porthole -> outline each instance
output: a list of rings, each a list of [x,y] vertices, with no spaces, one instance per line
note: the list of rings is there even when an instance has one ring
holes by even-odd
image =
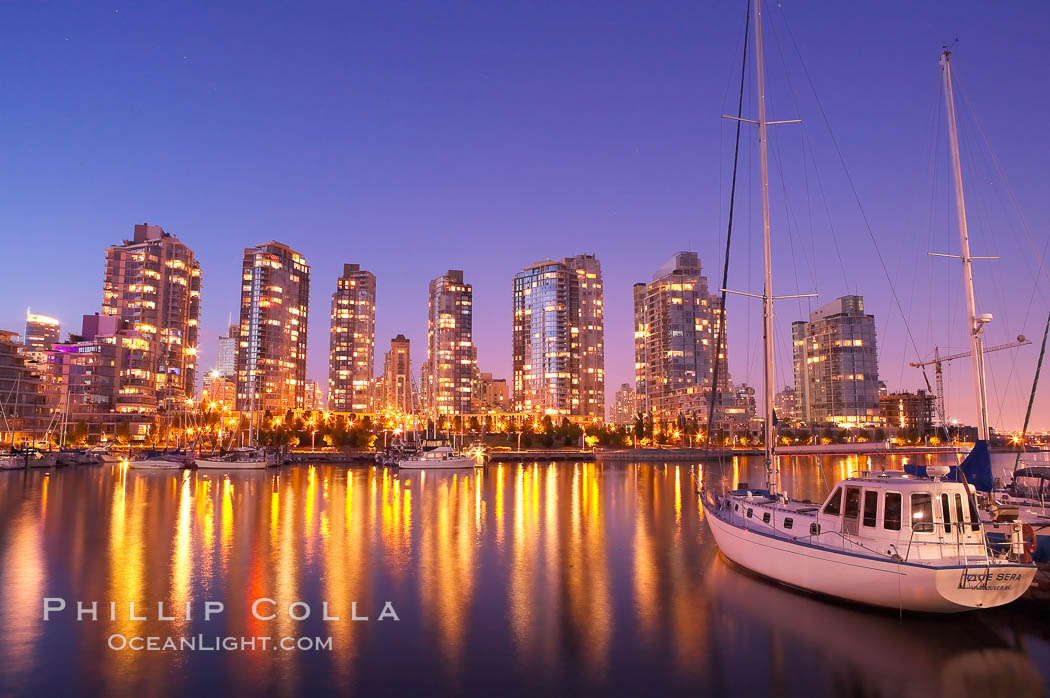
[[[763,515],[763,522],[767,524],[770,522],[770,513],[766,511]]]
[[[754,511],[750,508],[748,508],[746,512],[747,519],[748,518],[752,518],[753,512]]]
[[[783,524],[785,529],[791,529],[793,526],[793,519],[789,517],[784,519],[784,524]]]

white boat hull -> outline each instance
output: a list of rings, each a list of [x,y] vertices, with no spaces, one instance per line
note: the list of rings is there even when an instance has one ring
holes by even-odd
[[[180,469],[184,467],[184,463],[180,461],[161,459],[151,459],[147,460],[134,460],[129,462],[129,468],[138,469],[148,469],[165,470]]]
[[[1016,564],[938,566],[876,558],[849,552],[842,552],[777,537],[731,524],[715,515],[709,508],[704,516],[720,550],[731,561],[751,571],[787,585],[816,593],[874,606],[911,611],[949,613],[1003,605],[1016,599],[1028,589],[1036,572],[1033,566]]]
[[[198,468],[203,469],[237,470],[250,469],[263,469],[267,467],[268,463],[264,460],[255,460],[233,461],[214,459],[199,458],[195,460],[195,464]]]
[[[440,459],[415,459],[400,461],[399,467],[405,469],[459,469],[472,468],[478,465],[477,460],[472,457],[456,457],[458,458]]]

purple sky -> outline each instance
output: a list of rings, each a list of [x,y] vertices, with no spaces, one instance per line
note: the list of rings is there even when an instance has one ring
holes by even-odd
[[[0,8],[0,84],[4,85],[0,147],[0,229],[8,262],[0,279],[0,327],[20,330],[25,307],[61,318],[69,329],[100,306],[104,250],[146,220],[176,234],[194,249],[203,267],[203,365],[212,367],[217,335],[238,306],[241,248],[275,238],[301,250],[313,267],[309,375],[327,378],[328,300],[343,262],[357,262],[378,276],[377,371],[390,338],[401,331],[412,339],[416,367],[422,357],[428,280],[450,268],[462,268],[473,287],[480,368],[510,378],[510,288],[514,272],[537,259],[595,252],[604,266],[608,395],[633,378],[631,289],[678,249],[697,249],[717,288],[724,236],[733,125],[718,116],[734,110],[745,5],[734,3],[332,3],[271,8],[264,4],[6,4]],[[1002,255],[977,269],[979,308],[996,315],[987,342],[1001,343],[1022,332],[1039,341],[1048,308],[1047,284],[972,115],[978,115],[1041,251],[1050,221],[1046,184],[1050,8],[1044,2],[783,2],[766,7],[769,118],[806,121],[772,128],[771,155],[776,293],[820,292],[820,304],[846,292],[861,293],[878,320],[881,376],[892,389],[920,387],[921,375],[905,364],[916,359],[809,82],[815,86],[924,357],[935,345],[965,348],[958,263],[926,257],[927,250],[956,252],[937,59],[940,45],[960,36],[953,66],[966,97],[961,123],[973,253]],[[730,287],[759,293],[761,280],[755,133],[747,128]],[[992,425],[1020,426],[1038,347],[988,356]],[[730,368],[736,382],[761,383],[759,307],[754,301],[730,301]],[[782,301],[777,307],[778,385],[791,384],[789,326],[817,303]],[[972,421],[968,363],[955,362],[948,371],[950,415]],[[1049,386],[1037,398],[1035,425],[1050,426]],[[751,77],[744,110],[754,116]]]

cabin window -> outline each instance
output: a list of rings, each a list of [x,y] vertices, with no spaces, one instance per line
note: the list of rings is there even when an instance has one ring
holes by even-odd
[[[884,513],[884,528],[888,530],[901,530],[902,516],[902,496],[900,493],[893,492],[885,494]]]
[[[945,532],[951,533],[951,512],[950,497],[948,493],[942,493],[940,497],[942,519]]]
[[[824,514],[838,516],[841,512],[841,504],[842,492],[840,487],[835,489],[830,499],[824,507],[823,512]]]
[[[878,490],[866,490],[864,494],[863,525],[867,527],[875,527],[877,519]]]
[[[820,523],[811,523],[810,528],[810,535],[813,536],[819,535],[821,531]]]
[[[960,532],[962,529],[963,523],[965,520],[964,509],[961,494],[957,492],[954,497],[955,501],[955,514],[956,512],[955,520],[960,524]]]
[[[793,519],[790,517],[784,519],[784,521],[783,525],[785,529],[791,529],[793,526]]]
[[[763,522],[767,524],[770,522],[770,513],[766,512],[763,515]]]
[[[734,510],[737,511],[739,511],[739,504],[735,504],[734,506]]]
[[[912,493],[910,498],[911,518],[911,525],[915,528],[917,532],[932,532],[933,517],[932,496],[928,493]]]
[[[752,508],[748,508],[746,512],[747,519],[748,518],[752,518],[753,512]]]
[[[968,498],[970,517],[971,525],[971,529],[973,532],[977,532],[981,530],[981,526],[979,517],[976,506],[975,496],[971,494]]]
[[[846,518],[857,519],[860,515],[861,489],[856,487],[846,487],[845,498],[844,514]]]

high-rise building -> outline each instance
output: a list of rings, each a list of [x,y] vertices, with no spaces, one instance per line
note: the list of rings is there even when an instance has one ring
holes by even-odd
[[[261,412],[282,413],[289,409],[303,409],[306,401],[305,393],[310,269],[304,257],[284,244],[272,241],[250,248],[245,248],[242,269],[242,291],[237,362],[238,409]]]
[[[600,262],[592,255],[579,255],[559,261],[545,260],[525,268],[515,275],[513,285],[513,337],[514,405],[516,410],[536,414],[589,416],[604,420],[604,338],[603,295]]]
[[[811,312],[808,321],[797,321],[792,324],[794,370],[799,420],[810,424],[833,423],[844,425],[876,424],[879,420],[879,385],[875,320],[873,315],[865,314],[862,296],[843,296]]]
[[[361,270],[359,264],[344,264],[343,273],[332,296],[329,365],[329,405],[332,410],[342,412],[372,412],[372,383],[374,371],[374,345],[376,278],[371,272]]]
[[[42,355],[46,362],[46,355],[53,344],[60,341],[60,322],[55,318],[43,315],[31,313],[27,308],[25,328],[23,335],[24,351],[31,356]]]
[[[410,415],[414,410],[414,404],[411,371],[410,342],[403,334],[399,334],[390,342],[390,348],[385,356],[383,376],[377,383],[379,387],[377,394],[380,398],[379,405],[382,409],[398,411]]]
[[[159,400],[178,400],[194,397],[197,363],[201,284],[201,271],[192,251],[176,237],[156,225],[136,224],[132,239],[108,247],[102,307],[102,314],[117,317],[128,329],[140,332],[149,343],[149,353],[145,360],[145,370]]]
[[[477,396],[475,412],[507,412],[510,408],[508,384],[506,378],[494,378],[492,373],[479,373],[479,385],[476,392]]]
[[[17,333],[0,330],[0,405],[3,409],[3,421],[0,425],[0,444],[17,445],[26,441],[37,442],[43,440],[49,426],[52,412],[46,392],[43,377],[43,368],[34,362],[28,361]]]
[[[621,425],[629,425],[635,422],[637,413],[636,400],[636,393],[634,387],[627,383],[623,383],[617,391],[615,395],[615,400],[611,416],[611,420],[614,424]]]
[[[676,254],[654,273],[651,282],[634,284],[636,396],[639,410],[662,422],[676,420],[679,415],[696,418],[706,424],[714,377],[718,325],[725,320],[719,297],[710,293],[697,253],[684,251]],[[732,400],[733,389],[726,362],[726,341],[723,333],[717,393],[722,399],[718,404]],[[716,420],[724,415],[716,412]]]
[[[153,337],[114,316],[94,314],[83,316],[81,332],[70,337],[68,341],[54,344],[48,356],[48,382],[54,386],[59,398],[58,407],[67,428],[79,421],[87,422],[91,435],[114,436],[120,423],[127,423],[133,439],[142,439],[154,421],[158,403],[165,396],[158,396],[150,370],[153,358]]]
[[[427,412],[430,416],[464,414],[471,412],[477,369],[477,352],[472,340],[472,285],[465,283],[462,270],[449,270],[447,273],[432,280],[429,289],[428,333],[427,358],[422,371],[422,380]]]
[[[220,336],[218,340],[216,372],[225,378],[236,379],[237,356],[239,337],[239,325],[230,325],[227,332],[226,336]]]

